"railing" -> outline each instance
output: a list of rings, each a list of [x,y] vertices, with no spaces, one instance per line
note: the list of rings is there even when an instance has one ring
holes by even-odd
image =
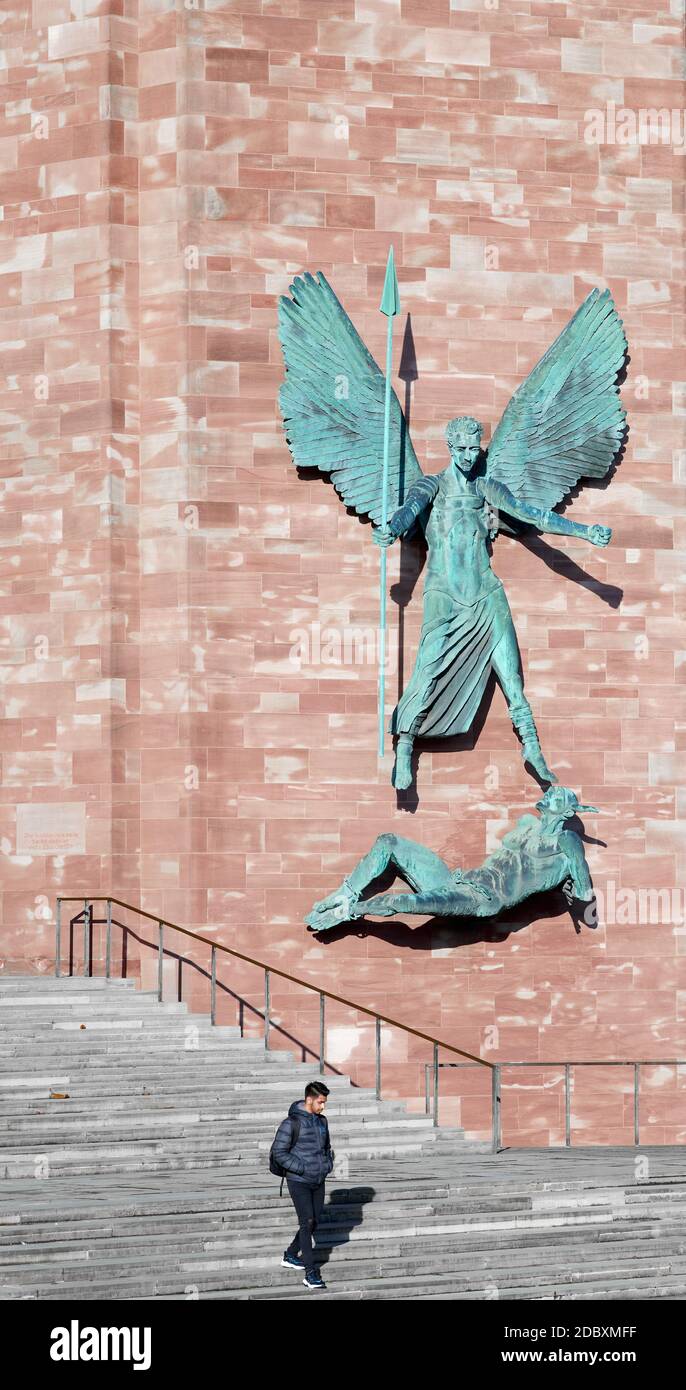
[[[489,1068],[491,1075],[492,1150],[497,1153],[501,1146],[500,1103],[500,1067],[450,1044],[293,975],[150,913],[112,897],[57,897],[55,971],[57,978],[61,973],[62,924],[62,904],[79,902],[84,905],[69,921],[69,976],[74,975],[74,926],[83,922],[83,977],[90,978],[93,973],[93,927],[106,925],[105,976],[111,978],[112,950],[112,927],[122,929],[122,977],[126,978],[128,937],[158,952],[158,1000],[163,999],[163,967],[165,954],[178,960],[177,998],[182,1003],[182,970],[185,963],[207,977],[207,972],[193,960],[183,958],[164,944],[164,933],[167,928],[211,947],[210,982],[210,1020],[215,1025],[217,988],[226,989],[217,979],[217,951],[262,969],[264,973],[264,1041],[268,1050],[271,1024],[271,976],[275,975],[317,993],[320,1001],[319,1068],[321,1074],[325,1068],[325,1002],[327,998],[375,1019],[375,1075],[377,1099],[381,1099],[381,1023],[398,1028],[433,1045],[433,1059],[430,1065],[434,1080],[433,1124],[438,1126],[439,1065],[438,1055],[439,1048],[468,1059],[468,1063],[451,1065],[477,1065]],[[158,936],[156,944],[137,935],[132,928],[114,917],[112,907],[118,907],[157,924]],[[106,917],[95,919],[93,913],[94,903],[106,903]],[[243,1006],[239,1014],[241,1037],[243,1033]]]
[[[495,1065],[498,1076],[497,1090],[500,1098],[502,1079],[502,1070],[517,1067],[539,1069],[553,1069],[559,1072],[564,1071],[565,1083],[565,1147],[571,1147],[571,1069],[579,1067],[632,1067],[634,1071],[634,1084],[633,1088],[634,1104],[634,1146],[640,1145],[639,1099],[640,1087],[640,1067],[645,1066],[686,1066],[686,1061],[640,1059],[642,1060],[593,1060],[558,1062],[501,1062]],[[430,1114],[430,1067],[425,1064],[425,1113]],[[439,1062],[439,1068],[457,1069],[471,1066],[471,1063]],[[434,1112],[437,1113],[437,1097],[434,1092]]]

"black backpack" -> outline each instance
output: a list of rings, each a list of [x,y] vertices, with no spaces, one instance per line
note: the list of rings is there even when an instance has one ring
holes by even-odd
[[[271,1173],[283,1179],[286,1175],[286,1171],[274,1156],[274,1145],[276,1141],[276,1135],[269,1154],[269,1169]],[[292,1131],[291,1143],[289,1147],[292,1149],[297,1143],[300,1131],[300,1122],[298,1116],[290,1116],[290,1120]]]
[[[283,1182],[286,1176],[287,1172],[274,1156],[274,1145],[276,1141],[276,1135],[269,1153],[269,1168],[270,1172],[281,1178],[280,1191],[280,1196],[283,1196]],[[296,1116],[290,1116],[292,1134],[290,1150],[297,1144],[300,1131],[300,1119]],[[326,1127],[326,1150],[330,1152],[333,1160],[335,1155],[330,1143],[328,1122],[324,1116]]]

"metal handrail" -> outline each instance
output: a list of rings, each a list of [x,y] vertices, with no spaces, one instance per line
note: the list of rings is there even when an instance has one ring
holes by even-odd
[[[130,932],[140,943],[158,950],[158,1000],[163,998],[163,961],[165,953],[179,960],[178,998],[181,1002],[181,958],[164,946],[164,931],[167,927],[211,947],[211,995],[210,1018],[213,1025],[216,1021],[216,952],[220,951],[264,970],[265,1005],[263,1014],[265,1049],[269,1049],[269,1038],[271,1023],[271,974],[276,975],[318,994],[320,1001],[320,1026],[319,1069],[322,1074],[325,1069],[325,998],[368,1015],[375,1020],[375,1061],[376,1097],[381,1100],[381,1024],[385,1023],[432,1044],[434,1087],[433,1124],[438,1126],[439,1048],[468,1059],[470,1065],[480,1065],[490,1069],[492,1078],[492,1146],[494,1153],[500,1149],[500,1102],[499,1069],[497,1065],[435,1037],[289,973],[204,936],[116,898],[103,895],[74,897],[57,897],[55,975],[59,978],[61,971],[61,911],[63,903],[82,902],[81,911],[69,920],[70,933],[75,923],[83,919],[84,933],[84,977],[92,977],[92,946],[94,925],[106,925],[106,978],[110,978],[111,962],[111,929],[117,925],[124,933],[123,953],[125,952],[126,934]],[[112,913],[113,904],[155,923],[158,930],[157,946],[140,938],[125,924],[115,920]],[[93,904],[101,902],[107,905],[107,918],[94,921]],[[70,976],[72,962],[70,953]]]
[[[634,1067],[634,1147],[640,1144],[639,1098],[640,1080],[640,1067],[645,1066],[686,1066],[686,1059],[637,1059],[589,1060],[585,1059],[560,1062],[527,1061],[499,1062],[495,1068],[498,1078],[497,1087],[500,1100],[503,1068],[524,1067],[539,1069],[550,1068],[564,1073],[565,1087],[565,1147],[571,1147],[571,1068],[576,1067],[611,1066]],[[425,1064],[425,1113],[429,1114],[430,1109],[429,1090],[429,1065]],[[437,1067],[454,1069],[469,1067],[472,1063],[439,1062]],[[436,1109],[436,1097],[434,1093],[434,1109]]]

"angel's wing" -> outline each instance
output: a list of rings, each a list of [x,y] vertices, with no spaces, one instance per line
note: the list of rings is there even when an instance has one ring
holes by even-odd
[[[309,273],[296,278],[290,289],[292,297],[281,296],[279,304],[279,334],[287,372],[279,397],[287,440],[296,466],[315,467],[328,474],[346,504],[361,515],[369,515],[377,525],[381,523],[385,378],[321,271],[315,277]],[[388,515],[401,505],[409,487],[423,476],[396,393],[391,390]]]
[[[509,401],[488,449],[487,476],[505,484],[518,499],[543,509],[553,509],[574,487],[582,477],[604,477],[621,443],[626,415],[621,405],[616,379],[624,361],[627,345],[622,326],[609,291],[593,290]]]

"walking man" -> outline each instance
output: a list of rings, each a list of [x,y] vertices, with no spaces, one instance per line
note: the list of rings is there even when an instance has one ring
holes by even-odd
[[[304,1099],[296,1101],[290,1106],[287,1118],[283,1120],[276,1134],[272,1150],[273,1156],[286,1172],[286,1182],[297,1213],[298,1229],[281,1262],[284,1267],[304,1270],[303,1282],[309,1290],[326,1289],[314,1256],[314,1236],[324,1203],[326,1178],[333,1168],[334,1154],[330,1144],[327,1120],[323,1113],[330,1090],[321,1082],[317,1081],[306,1085]]]

